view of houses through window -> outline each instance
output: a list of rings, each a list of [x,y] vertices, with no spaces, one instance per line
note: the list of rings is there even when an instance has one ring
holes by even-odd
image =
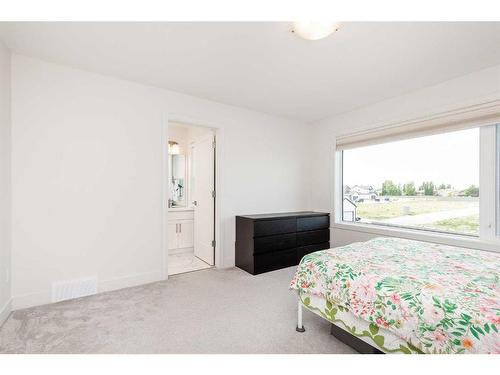
[[[351,222],[371,223],[477,236],[479,231],[479,128],[423,137],[345,150],[342,155],[343,165],[343,220]]]

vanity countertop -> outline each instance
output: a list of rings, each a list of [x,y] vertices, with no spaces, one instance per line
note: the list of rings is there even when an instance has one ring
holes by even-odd
[[[187,211],[194,211],[194,208],[192,207],[172,207],[168,208],[169,213],[170,212]]]

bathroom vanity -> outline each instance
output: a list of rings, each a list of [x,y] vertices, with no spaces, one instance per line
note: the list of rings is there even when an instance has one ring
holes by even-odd
[[[168,214],[168,248],[169,254],[175,254],[185,252],[192,252],[194,245],[194,212],[192,208],[170,208]]]

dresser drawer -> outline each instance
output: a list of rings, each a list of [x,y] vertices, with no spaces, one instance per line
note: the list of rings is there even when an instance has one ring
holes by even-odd
[[[269,253],[259,254],[254,256],[254,274],[258,274],[292,266],[297,264],[297,253],[295,248],[293,249],[283,250]]]
[[[304,232],[297,232],[297,246],[301,246],[321,243],[329,241],[329,229],[322,229],[324,230],[319,230]]]
[[[259,274],[297,265],[302,256],[308,253],[329,248],[329,214],[324,212],[303,211],[299,212],[288,212],[242,215],[236,216],[235,261],[236,266],[252,274]]]
[[[305,231],[325,229],[329,228],[329,215],[321,216],[308,217],[298,218],[297,221],[297,231]]]
[[[296,232],[297,224],[297,219],[293,218],[289,219],[269,220],[262,220],[254,222],[254,237],[266,236],[279,234],[292,233]]]
[[[301,262],[300,261],[305,255],[318,251],[327,249],[331,248],[330,247],[329,241],[324,243],[317,244],[313,245],[303,246],[297,248],[297,264]]]
[[[260,253],[269,252],[286,249],[295,248],[297,245],[296,237],[296,233],[290,233],[292,234],[287,234],[259,237],[254,239],[254,253]]]

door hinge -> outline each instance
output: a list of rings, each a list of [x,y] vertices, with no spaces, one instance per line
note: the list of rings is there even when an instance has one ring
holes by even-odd
[[[215,247],[216,245],[216,241],[214,239],[212,242],[212,247],[216,248]]]
[[[216,196],[216,191],[214,191],[216,190],[212,191],[212,198],[215,198]]]

